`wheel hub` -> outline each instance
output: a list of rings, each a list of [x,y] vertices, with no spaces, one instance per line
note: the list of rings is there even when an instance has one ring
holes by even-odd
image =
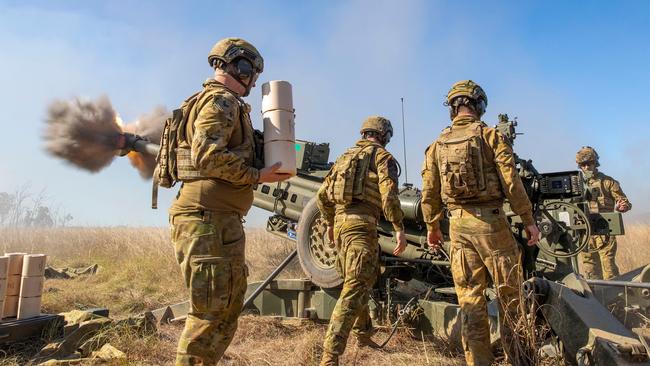
[[[324,221],[321,217],[318,217],[311,226],[309,235],[310,241],[309,246],[310,252],[315,264],[324,269],[329,269],[334,267],[337,254],[335,243],[330,241],[326,238],[327,234],[327,227]]]

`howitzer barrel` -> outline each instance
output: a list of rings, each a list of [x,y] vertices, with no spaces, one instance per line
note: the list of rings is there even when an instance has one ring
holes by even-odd
[[[140,136],[134,134],[128,133],[122,133],[123,140],[122,138],[118,144],[118,148],[127,152],[134,151],[144,154],[155,156],[157,155],[160,147],[159,145],[151,142]]]
[[[418,222],[423,222],[423,215],[421,209],[421,196],[419,190],[409,187],[407,188],[402,190],[399,197],[402,211],[406,220]]]

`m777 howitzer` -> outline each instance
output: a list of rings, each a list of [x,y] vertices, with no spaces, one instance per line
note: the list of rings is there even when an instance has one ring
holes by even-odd
[[[650,305],[650,267],[640,268],[610,281],[584,280],[579,274],[577,254],[588,249],[590,235],[622,235],[624,231],[621,213],[589,213],[588,194],[579,171],[539,173],[530,161],[516,157],[518,170],[533,206],[542,239],[537,247],[526,247],[523,224],[510,209],[507,202],[504,206],[515,238],[521,244],[523,269],[527,279],[522,286],[522,297],[529,312],[524,318],[536,320],[530,327],[545,323],[550,330],[538,341],[538,345],[557,354],[563,353],[568,363],[582,365],[608,365],[649,364],[648,340],[650,336],[641,326]],[[296,250],[263,282],[250,284],[245,310],[270,315],[328,320],[335,304],[341,279],[335,269],[336,245],[326,240],[326,228],[316,205],[315,196],[329,169],[329,145],[298,141],[296,145],[298,174],[285,182],[258,184],[255,188],[254,206],[272,213],[266,224],[267,232],[296,241]],[[443,220],[441,227],[447,241],[442,250],[430,251],[426,245],[426,230],[420,207],[420,190],[410,185],[401,188],[400,198],[405,217],[405,230],[409,247],[398,257],[391,255],[394,244],[391,224],[382,219],[378,226],[382,266],[381,277],[373,290],[370,305],[373,320],[386,323],[406,323],[427,333],[445,336],[454,344],[460,341],[460,323],[448,256],[448,220]],[[297,254],[307,279],[273,280]],[[509,120],[507,115],[500,115],[497,127],[510,143],[515,143],[517,120]],[[493,341],[498,337],[498,314],[494,292],[488,289],[486,296],[492,300],[488,308],[491,319]],[[152,152],[156,148],[128,134],[123,147],[144,152]],[[154,311],[159,317],[178,318],[182,316],[183,306]]]

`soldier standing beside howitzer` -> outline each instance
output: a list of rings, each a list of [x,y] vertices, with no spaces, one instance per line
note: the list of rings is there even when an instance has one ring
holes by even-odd
[[[387,220],[392,223],[396,236],[397,244],[393,253],[398,256],[407,247],[402,220],[403,216],[398,195],[398,167],[392,156],[385,148],[393,134],[393,129],[389,120],[379,116],[371,116],[364,121],[361,130],[362,139],[337,159],[317,194],[320,212],[328,226],[329,241],[335,241],[338,252],[336,267],[344,282],[339,298],[333,311],[323,346],[324,350],[321,365],[338,365],[338,358],[344,352],[350,331],[356,336],[360,345],[377,346],[370,338],[372,334],[372,325],[368,308],[369,293],[378,276],[378,238],[376,226],[382,211]]]
[[[497,131],[479,120],[487,105],[487,96],[479,85],[470,80],[454,83],[448,94],[445,105],[449,107],[452,125],[443,130],[439,138],[426,150],[423,168],[422,210],[428,231],[428,245],[437,249],[443,241],[439,225],[445,203],[450,220],[450,248],[451,270],[460,307],[462,343],[468,365],[490,365],[494,359],[490,344],[490,335],[485,292],[489,275],[494,284],[500,304],[501,338],[504,349],[509,361],[515,365],[527,364],[527,360],[515,353],[518,337],[512,330],[516,321],[520,286],[523,279],[519,250],[503,210],[504,199],[508,199],[511,208],[523,221],[528,238],[528,245],[535,245],[539,237],[539,231],[533,219],[532,207],[516,169],[512,148],[505,138]]]
[[[263,60],[256,48],[244,40],[236,38],[227,38],[216,43],[209,54],[208,61],[215,71],[214,79],[208,79],[203,85],[204,89],[186,100],[182,107],[184,125],[178,131],[178,147],[175,161],[178,177],[183,183],[177,196],[169,211],[172,240],[185,281],[190,293],[190,309],[178,346],[176,365],[215,365],[220,359],[234,336],[246,289],[245,240],[242,218],[251,207],[253,199],[253,185],[258,182],[273,182],[285,179],[286,175],[275,174],[280,165],[261,169],[254,167],[255,144],[250,116],[250,106],[240,98],[249,94],[263,68]]]
[[[622,190],[618,181],[598,171],[599,156],[593,147],[585,146],[576,153],[576,162],[581,170],[588,190],[590,212],[625,212],[631,209],[631,204]],[[590,237],[589,249],[595,252],[590,253],[584,252],[580,254],[585,277],[589,279],[610,279],[619,275],[619,271],[615,261],[617,246],[616,237],[596,235]]]

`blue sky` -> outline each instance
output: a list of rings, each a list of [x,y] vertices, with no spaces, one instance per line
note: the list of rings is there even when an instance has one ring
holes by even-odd
[[[205,58],[213,43],[226,36],[239,36],[252,41],[265,56],[266,66],[260,81],[283,79],[293,83],[297,137],[330,144],[334,155],[355,141],[361,121],[370,114],[383,114],[393,121],[398,133],[389,147],[402,162],[400,98],[405,97],[409,180],[420,186],[419,171],[424,149],[450,121],[442,102],[448,88],[454,81],[470,78],[484,86],[490,100],[484,120],[493,125],[499,112],[519,117],[519,136],[515,148],[520,156],[532,159],[540,171],[574,170],[574,153],[583,145],[592,145],[600,152],[602,171],[618,179],[635,206],[628,218],[650,217],[650,191],[646,180],[650,173],[650,126],[648,114],[650,79],[650,3],[645,1],[489,1],[196,1],[176,2],[154,1],[0,1],[0,119],[5,140],[0,145],[0,191],[11,191],[30,181],[34,191],[46,188],[51,199],[71,213],[78,225],[166,225],[166,209],[149,210],[150,183],[142,180],[125,160],[118,160],[97,175],[81,171],[45,155],[41,138],[46,107],[54,98],[109,96],[124,121],[132,120],[161,104],[172,110],[212,74]],[[261,93],[258,88],[247,100],[253,105],[253,120],[259,129]],[[255,224],[263,223],[264,213],[253,209],[248,222]],[[159,207],[167,207],[175,192],[165,192]]]

